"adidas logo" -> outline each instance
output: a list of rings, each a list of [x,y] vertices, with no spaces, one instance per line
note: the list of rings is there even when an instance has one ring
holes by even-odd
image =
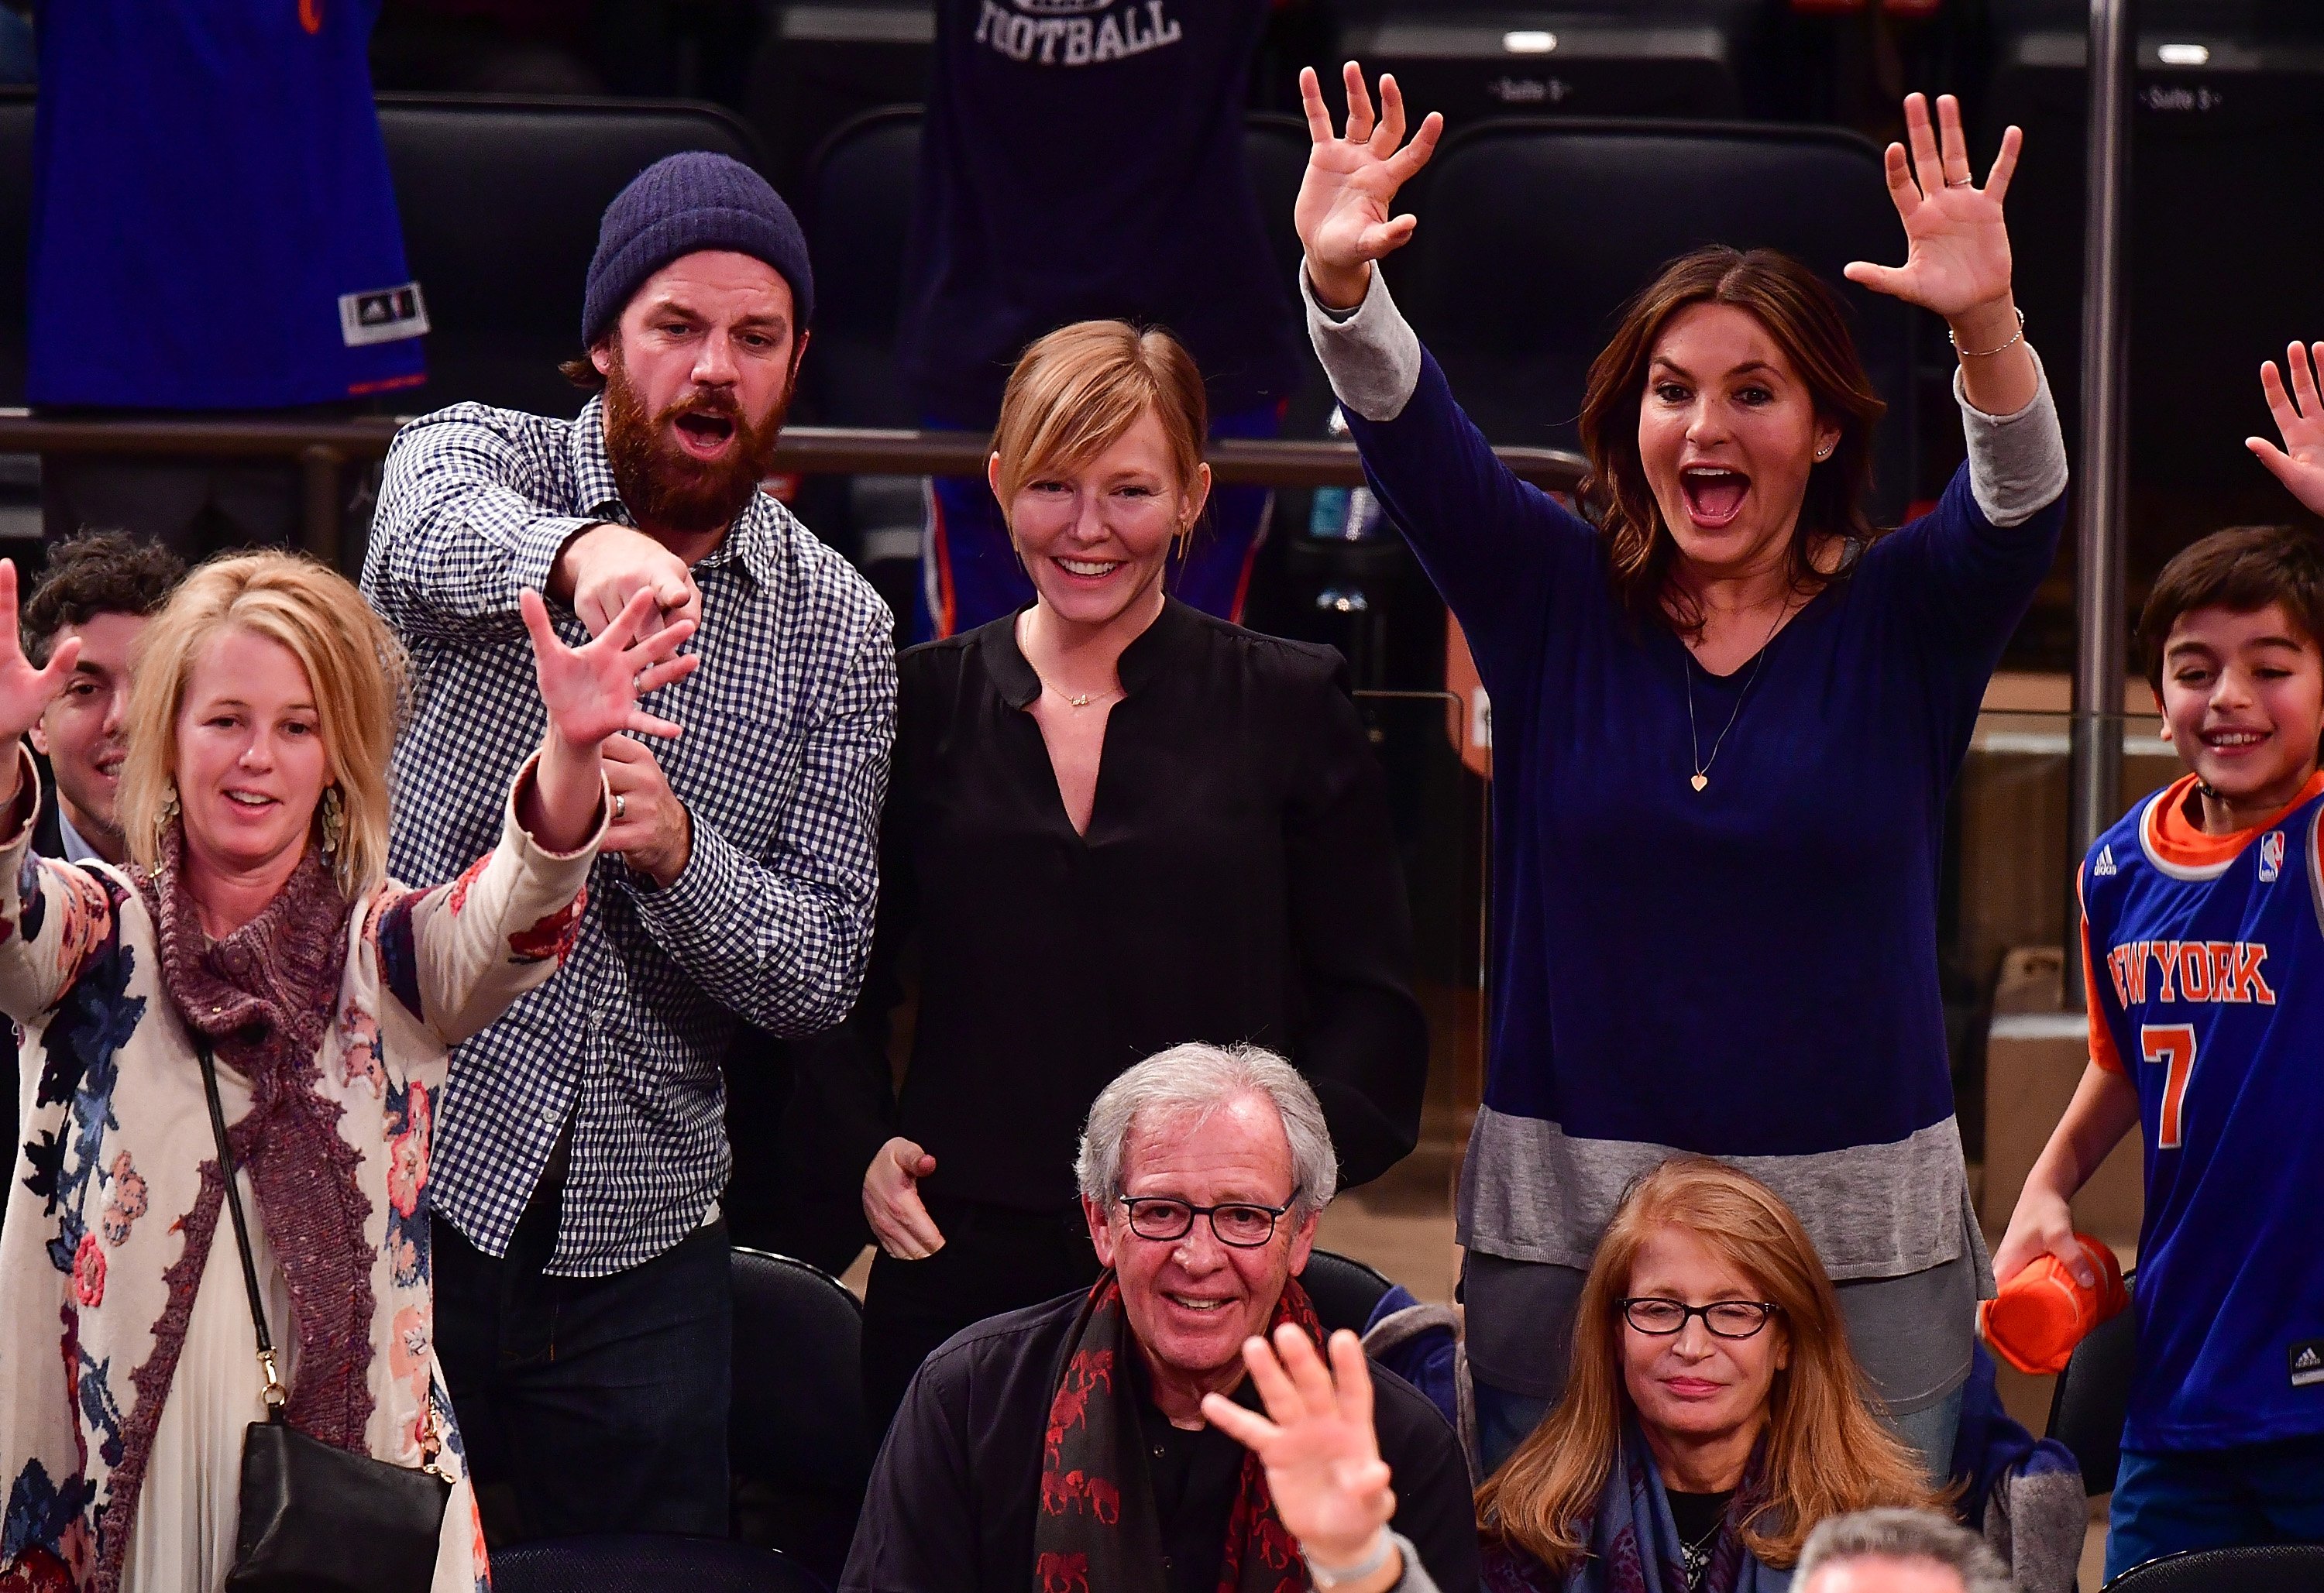
[[[2094,877],[2112,877],[2118,873],[2117,868],[2112,857],[2110,844],[2101,847],[2099,854],[2092,868]]]
[[[2289,1374],[2291,1385],[2296,1388],[2324,1385],[2324,1340],[2312,1340],[2291,1345]]]

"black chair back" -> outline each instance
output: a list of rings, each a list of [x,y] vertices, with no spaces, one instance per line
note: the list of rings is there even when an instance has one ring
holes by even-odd
[[[537,1541],[494,1551],[490,1557],[493,1593],[827,1593],[826,1584],[793,1560],[772,1551],[725,1540],[661,1534],[622,1533]]]
[[[2138,1565],[2107,1585],[2107,1593],[2313,1593],[2324,1585],[2324,1543],[2244,1546],[2176,1553]]]
[[[28,89],[0,88],[0,406],[23,405],[29,337],[29,248],[32,210],[34,95]]]
[[[1886,189],[1880,151],[1858,134],[1830,129],[1763,125],[1527,119],[1485,124],[1449,140],[1417,201],[1416,260],[1389,266],[1391,280],[1466,410],[1494,442],[1573,447],[1586,371],[1612,332],[1621,308],[1667,261],[1705,244],[1776,248],[1798,258],[1837,289],[1850,307],[1858,351],[1888,410],[1877,437],[1874,518],[1895,519],[1913,494],[1915,310],[1843,282],[1840,270],[1852,259],[1901,262],[1904,237]]]
[[[786,0],[768,6],[761,41],[750,64],[743,98],[746,115],[767,152],[778,184],[796,181],[804,175],[818,148],[855,118],[881,107],[922,103],[927,98],[936,27],[935,0]]]
[[[604,206],[645,167],[671,153],[705,149],[759,165],[756,143],[742,122],[715,106],[682,103],[524,99],[503,97],[383,95],[378,106],[411,272],[420,284],[432,329],[426,341],[429,383],[410,400],[416,410],[470,400],[552,414],[575,414],[586,397],[558,374],[558,364],[582,353],[580,318],[585,283]]]
[[[2119,1463],[2120,1444],[2137,1349],[2135,1312],[2127,1308],[2092,1330],[2076,1347],[2054,1387],[2046,1435],[2061,1442],[2075,1455],[2082,1469],[2087,1495],[2095,1496],[2113,1490]]]
[[[874,1455],[875,1438],[862,1401],[861,1362],[862,1313],[854,1296],[828,1274],[788,1257],[736,1248],[732,1265],[733,1328],[730,1451],[738,1536],[777,1548],[835,1584],[853,1536]]]
[[[808,161],[802,189],[803,212],[818,279],[817,325],[803,374],[819,421],[835,425],[913,427],[920,419],[896,369],[896,345],[905,289],[905,264],[917,189],[922,115],[919,106],[886,106],[853,118],[826,139]]]
[[[1346,1329],[1360,1335],[1379,1302],[1393,1285],[1390,1280],[1370,1265],[1336,1252],[1318,1248],[1312,1250],[1307,1266],[1298,1276],[1327,1332]]]

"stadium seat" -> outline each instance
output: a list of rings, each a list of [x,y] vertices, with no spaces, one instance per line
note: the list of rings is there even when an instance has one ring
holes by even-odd
[[[2107,1593],[2313,1593],[2324,1585],[2324,1543],[2246,1546],[2182,1552],[2160,1558],[2133,1569],[2107,1584]]]
[[[28,348],[28,253],[32,202],[34,97],[30,90],[0,88],[0,406],[23,406]]]
[[[823,142],[858,115],[881,107],[923,103],[927,96],[936,24],[934,0],[808,0],[773,5],[750,69],[745,112],[769,153],[770,176],[783,190],[802,177]]]
[[[1345,1329],[1361,1335],[1369,1322],[1373,1310],[1392,1286],[1390,1280],[1370,1265],[1334,1252],[1318,1248],[1312,1251],[1306,1267],[1298,1276],[1327,1332]]]
[[[2118,1469],[2120,1444],[2136,1356],[2135,1311],[2125,1310],[2097,1327],[2077,1346],[2055,1385],[2046,1435],[2063,1443],[2078,1458],[2088,1495],[2094,1496],[2112,1491]]]
[[[733,1332],[730,1451],[737,1538],[782,1550],[799,1564],[835,1584],[855,1527],[876,1447],[861,1394],[861,1305],[832,1275],[789,1257],[736,1247],[733,1253]]]
[[[918,106],[899,106],[865,113],[844,124],[816,153],[800,187],[801,210],[818,277],[817,326],[802,378],[820,421],[834,425],[913,427],[919,419],[895,369],[896,339],[904,289],[904,271],[917,185],[921,122]]]
[[[1343,55],[1362,61],[1368,72],[1394,71],[1412,106],[1443,112],[1455,131],[1490,116],[1514,115],[1737,116],[1745,111],[1744,84],[1759,12],[1758,0],[1553,0],[1547,6],[1493,0],[1356,0],[1342,34]]]
[[[772,1551],[724,1540],[660,1534],[622,1533],[536,1541],[492,1552],[490,1559],[493,1593],[827,1593],[827,1584],[793,1560]]]
[[[1448,140],[1414,206],[1421,220],[1410,262],[1391,262],[1388,275],[1468,413],[1496,444],[1579,447],[1575,428],[1587,369],[1610,333],[1621,307],[1665,262],[1699,245],[1773,246],[1796,255],[1840,290],[1852,309],[1858,352],[1889,411],[1878,432],[1874,517],[1895,519],[1912,495],[1915,402],[1912,353],[1916,310],[1841,281],[1849,260],[1902,261],[1904,237],[1886,189],[1879,150],[1853,134],[1813,127],[1531,120],[1489,124]]]
[[[2132,576],[2135,590],[2185,539],[2234,520],[2280,518],[2285,499],[2240,447],[2243,437],[2269,428],[2255,374],[2259,363],[2324,324],[2324,277],[2301,264],[2324,251],[2324,171],[2309,154],[2324,134],[2324,8],[2305,0],[2146,0],[2140,5],[2127,225],[2130,475],[2134,494]],[[1980,168],[2010,123],[2025,128],[2025,155],[2010,195],[2018,295],[2061,404],[2069,439],[2078,437],[2085,213],[2087,0],[1992,0],[1996,57],[1975,143]]]
[[[414,410],[469,400],[554,414],[574,414],[584,398],[558,374],[557,364],[581,352],[579,321],[584,284],[604,207],[641,170],[669,153],[708,149],[758,165],[760,153],[747,127],[716,107],[678,103],[381,96],[380,114],[412,273],[421,285],[432,328],[427,339],[428,384],[410,398]]]

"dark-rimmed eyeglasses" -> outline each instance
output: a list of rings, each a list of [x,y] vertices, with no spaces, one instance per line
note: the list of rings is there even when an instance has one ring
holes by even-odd
[[[1700,1316],[1711,1335],[1726,1340],[1746,1340],[1756,1336],[1780,1308],[1775,1303],[1747,1300],[1720,1300],[1696,1306],[1668,1297],[1626,1297],[1618,1303],[1629,1327],[1649,1336],[1673,1336],[1682,1331],[1690,1317]]]
[[[1188,1235],[1197,1216],[1207,1218],[1214,1237],[1223,1245],[1241,1248],[1259,1248],[1271,1239],[1279,1219],[1296,1203],[1297,1191],[1284,1204],[1273,1207],[1250,1202],[1229,1202],[1202,1207],[1174,1197],[1117,1197],[1128,1211],[1130,1230],[1142,1238],[1170,1242]]]

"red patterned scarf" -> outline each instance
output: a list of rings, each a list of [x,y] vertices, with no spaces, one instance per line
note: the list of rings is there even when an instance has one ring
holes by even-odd
[[[1123,1366],[1133,1349],[1118,1278],[1110,1270],[1093,1285],[1076,1320],[1063,1373],[1049,1410],[1034,1543],[1033,1593],[1164,1593],[1159,1527],[1139,1437],[1133,1382]],[[1246,1452],[1226,1533],[1219,1593],[1303,1593],[1309,1581],[1295,1541],[1277,1515],[1259,1457]],[[1267,1331],[1295,1321],[1321,1347],[1325,1333],[1305,1294],[1296,1280],[1287,1280]]]

